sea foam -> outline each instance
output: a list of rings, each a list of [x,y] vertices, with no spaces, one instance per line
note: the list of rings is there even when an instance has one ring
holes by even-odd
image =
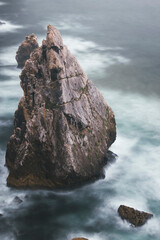
[[[0,35],[1,33],[10,32],[14,32],[23,27],[20,25],[15,25],[13,24],[9,21],[1,20],[0,18],[0,21],[6,23],[1,25],[0,26]]]
[[[0,2],[0,6],[6,5],[8,3],[2,2]]]

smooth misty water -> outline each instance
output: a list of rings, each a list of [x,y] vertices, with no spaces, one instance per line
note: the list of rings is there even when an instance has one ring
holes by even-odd
[[[98,1],[92,0],[51,0],[41,1],[22,0],[11,1],[0,2],[0,21],[6,21],[6,25],[0,25],[0,211],[3,215],[0,219],[0,240],[69,240],[73,237],[83,236],[92,240],[160,240],[160,235],[160,136],[160,27],[160,4],[159,0],[152,1],[148,0],[102,0]],[[15,190],[6,187],[7,170],[4,166],[6,145],[13,130],[13,115],[22,94],[18,76],[20,72],[16,67],[15,56],[16,49],[25,36],[33,32],[38,36],[40,41],[45,37],[47,24],[53,24],[60,29],[66,44],[79,61],[84,69],[100,90],[107,101],[112,107],[115,113],[117,124],[117,140],[110,149],[119,156],[115,163],[109,165],[106,169],[106,178],[70,192],[32,191]],[[125,204],[141,210],[152,212],[155,216],[147,224],[139,228],[133,228],[128,223],[124,222],[118,217],[117,210],[120,204]],[[11,203],[15,196],[19,196],[23,200],[22,204],[18,205]]]

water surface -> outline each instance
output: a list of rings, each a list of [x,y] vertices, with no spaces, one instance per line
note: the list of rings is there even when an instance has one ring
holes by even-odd
[[[13,1],[0,2],[0,21],[6,21],[5,25],[0,25],[0,184],[1,188],[0,195],[0,213],[4,215],[0,217],[0,239],[7,240],[69,240],[73,237],[82,236],[92,240],[160,240],[160,210],[159,206],[160,196],[160,163],[159,159],[160,153],[160,114],[159,110],[160,104],[160,40],[160,32],[159,28],[160,18],[160,4],[158,0],[151,1],[147,0],[136,1],[126,0],[102,0],[98,1],[92,0],[69,0],[65,1],[59,0],[33,1],[29,0],[23,1],[18,0]],[[15,55],[17,47],[23,40],[25,36],[33,32],[38,36],[40,43],[45,36],[47,24],[54,24],[61,32],[65,43],[77,58],[89,77],[96,85],[115,112],[117,124],[117,140],[110,149],[118,155],[117,161],[105,168],[106,178],[72,191],[63,192],[47,191],[26,191],[10,189],[6,187],[7,170],[4,166],[6,145],[13,130],[13,116],[20,98],[23,94],[20,85],[19,75],[20,71],[16,68]],[[125,204],[144,211],[148,211],[154,214],[154,218],[150,219],[144,227],[134,228],[119,218],[117,210],[120,204]],[[11,203],[16,195],[24,201],[20,205]]]

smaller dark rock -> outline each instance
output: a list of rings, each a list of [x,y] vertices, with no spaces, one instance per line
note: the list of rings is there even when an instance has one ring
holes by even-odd
[[[0,217],[2,217],[4,215],[0,213]]]
[[[6,24],[4,23],[6,22],[1,22],[0,20],[0,25]]]
[[[133,208],[127,206],[121,205],[120,206],[118,209],[118,212],[120,216],[123,220],[126,220],[136,227],[144,225],[148,219],[149,219],[154,216],[152,215],[154,214],[152,214],[145,212],[137,210],[136,210]]]
[[[12,204],[21,204],[23,201],[17,196],[13,199]]]
[[[17,52],[16,53],[16,60],[18,64],[18,68],[23,68],[25,64],[26,60],[30,58],[30,54],[37,48],[39,47],[37,40],[37,38],[34,34],[30,34],[32,35],[27,36],[25,41],[23,42],[22,43],[19,47]]]

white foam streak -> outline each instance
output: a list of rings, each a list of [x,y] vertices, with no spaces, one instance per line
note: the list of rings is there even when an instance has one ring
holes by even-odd
[[[2,239],[5,240],[16,240],[14,236],[12,235],[14,234],[10,234],[10,233],[6,235],[1,235]]]
[[[56,27],[60,30],[64,30],[62,31],[67,30],[72,30],[73,33],[73,31],[75,32],[80,31],[89,30],[89,28],[83,25],[76,21],[76,22],[68,20],[63,21],[65,22],[61,21],[60,23],[56,24]]]
[[[0,97],[4,99],[10,98],[19,97],[22,95],[22,91],[19,85],[19,81],[14,81],[10,80],[12,81],[5,81],[0,83]]]
[[[67,240],[69,240],[73,238],[78,238],[76,237],[81,238],[86,238],[90,240],[101,240],[103,239],[108,240],[109,238],[105,235],[101,233],[90,234],[82,232],[74,232],[72,233],[67,236]]]
[[[111,46],[105,47],[101,46],[92,41],[88,41],[82,38],[68,36],[64,35],[63,37],[63,41],[65,45],[66,45],[73,55],[75,55],[82,67],[86,72],[88,74],[91,76],[93,75],[104,76],[106,69],[107,68],[113,65],[118,64],[125,64],[125,65],[130,63],[130,59],[129,59],[125,57],[120,54],[122,51],[124,49],[118,46],[116,47],[109,47]],[[44,38],[42,36],[38,36],[38,41],[39,45],[41,45]]]
[[[102,213],[107,210],[110,209],[111,215],[116,213],[119,206],[122,204],[133,207],[140,210],[150,212],[150,206],[152,205],[152,201],[159,201],[160,197],[160,193],[157,189],[160,184],[160,180],[159,176],[160,172],[160,163],[159,159],[160,153],[160,140],[158,136],[155,142],[155,135],[159,136],[160,130],[159,120],[160,116],[159,108],[160,104],[160,99],[157,97],[150,97],[150,100],[146,97],[136,94],[127,94],[117,91],[102,91],[102,92],[105,98],[113,108],[117,117],[117,123],[121,126],[118,130],[118,135],[115,143],[112,145],[111,150],[119,156],[118,160],[106,170],[106,176],[105,180],[107,183],[106,187],[112,186],[116,194],[109,196],[104,203],[100,210]],[[160,234],[160,222],[158,217],[154,216],[142,229],[144,235],[145,230],[149,234],[157,235]],[[115,215],[118,225],[122,228],[128,228],[129,224],[126,222],[122,222],[120,218]]]
[[[17,44],[16,46],[6,47],[8,48],[1,49],[0,54],[0,64],[1,66],[12,65],[17,65],[17,63],[15,59],[16,52],[18,48]]]
[[[0,6],[6,5],[8,3],[2,2],[0,2]]]
[[[93,49],[96,49],[98,47],[97,44],[91,41],[87,41],[81,38],[75,38],[68,36],[64,36],[63,38],[64,44],[66,44],[68,48],[69,48],[72,53],[72,54],[76,54],[78,52],[87,52]]]
[[[117,118],[118,118],[118,122],[123,123],[125,118],[126,120],[125,122],[126,128],[122,129],[128,131],[128,125],[134,125],[142,128],[147,131],[151,130],[156,132],[160,132],[160,123],[159,125],[160,115],[159,109],[160,103],[160,98],[159,98],[155,96],[149,98],[144,96],[144,97],[138,94],[130,94],[118,91],[107,91],[101,90],[102,93],[108,103],[111,103],[112,108],[113,108]],[[128,137],[132,137],[133,132],[137,133],[136,132],[136,129],[131,129],[130,127],[130,132],[128,133]]]
[[[0,120],[0,127],[8,127],[8,126],[13,124],[13,121],[9,120]]]
[[[1,182],[1,186],[0,203],[0,212],[1,214],[5,214],[5,209],[10,208],[18,208],[18,205],[16,204],[12,204],[13,201],[16,196],[23,200],[25,196],[25,192],[16,190],[11,190],[10,188],[6,187],[6,181],[8,174],[8,170],[5,166],[4,168],[5,158],[5,152],[0,149],[0,168]]]
[[[12,79],[12,80],[20,83],[19,74],[20,76],[20,70],[17,68],[1,68],[0,71],[1,75],[8,76],[8,79]],[[8,81],[6,81],[6,84],[8,84]],[[3,84],[1,81],[0,84],[2,83]]]
[[[87,41],[81,38],[73,38],[68,36],[64,36],[63,38],[65,43],[71,52],[75,55],[82,66],[87,73],[88,74],[94,74],[103,75],[106,68],[112,65],[117,64],[129,64],[130,60],[129,59],[124,57],[124,56],[119,55],[119,51],[123,49],[119,47],[106,47],[100,46],[95,43],[91,41]]]
[[[15,25],[13,24],[9,21],[1,20],[0,18],[0,21],[5,23],[6,24],[1,24],[0,27],[0,33],[9,32],[13,32],[18,31],[16,30],[22,28],[22,26],[20,25]]]
[[[6,81],[0,82],[0,97],[1,101],[0,110],[0,117],[3,116],[1,117],[12,114],[12,116],[14,112],[17,107],[18,102],[19,100],[23,94],[23,92],[19,85],[19,80],[15,81],[16,80],[9,80],[11,81]]]
[[[155,218],[150,219],[143,227],[141,230],[142,233],[144,234],[148,233],[148,235],[153,236],[160,236],[160,218],[159,218],[155,216],[153,217]]]

